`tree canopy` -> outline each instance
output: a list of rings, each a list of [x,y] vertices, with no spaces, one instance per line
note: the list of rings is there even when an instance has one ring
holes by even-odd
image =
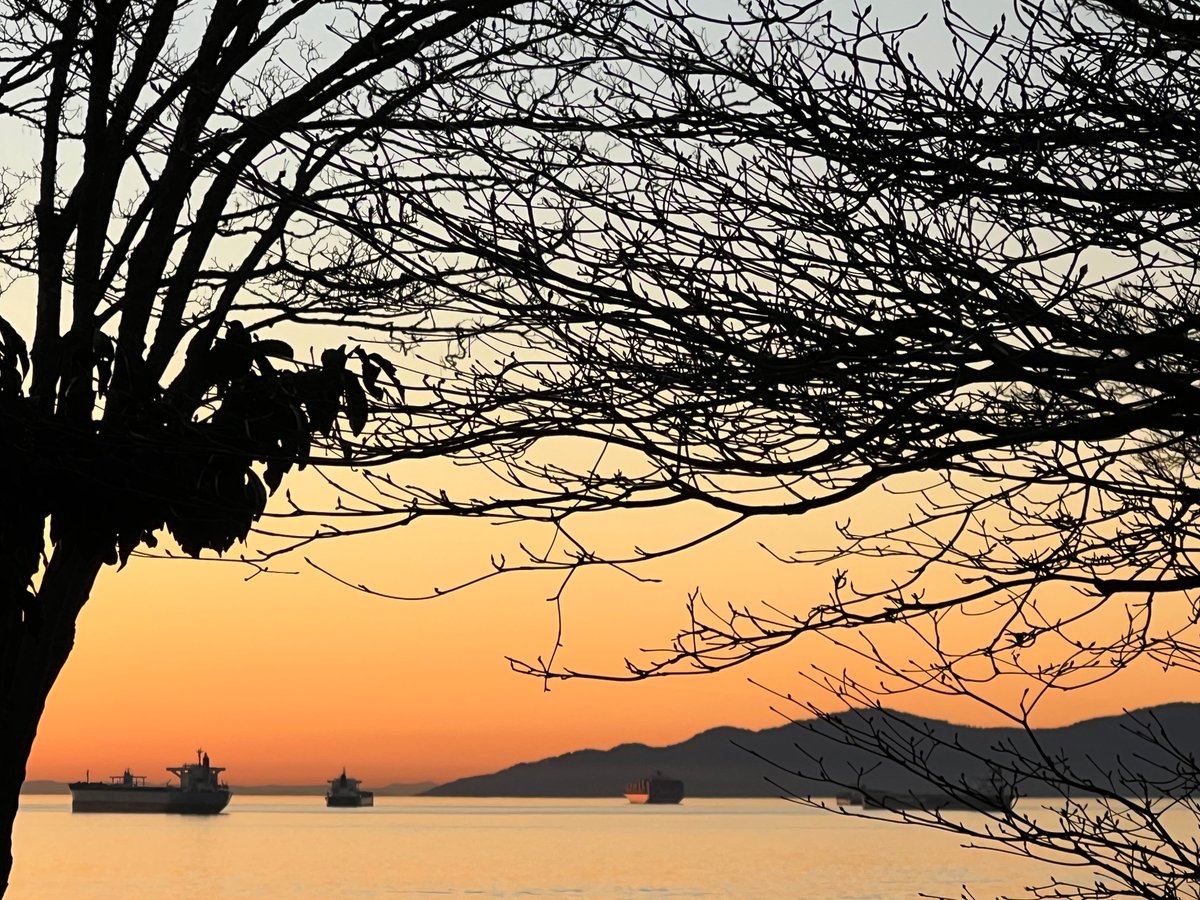
[[[689,617],[669,650],[628,660],[624,671],[578,672],[560,655],[513,665],[536,676],[630,679],[725,669],[815,632],[852,646],[886,676],[875,690],[835,672],[815,680],[852,706],[878,704],[892,690],[927,690],[973,698],[1024,725],[1047,692],[1081,688],[1150,658],[1171,672],[1197,669],[1196,460],[1198,80],[1200,76],[1200,6],[1145,0],[1017,1],[1006,19],[985,25],[948,2],[935,17],[896,29],[832,3],[755,4],[731,27],[673,7],[658,20],[663,50],[656,78],[629,88],[628,109],[661,125],[581,146],[570,171],[605,174],[518,185],[504,211],[515,228],[523,208],[562,211],[524,222],[513,310],[502,304],[477,323],[444,396],[469,397],[490,427],[526,422],[518,441],[489,446],[485,459],[515,490],[476,502],[381,478],[370,514],[378,518],[457,513],[542,522],[566,536],[553,555],[503,563],[498,570],[631,565],[695,544],[752,518],[845,511],[838,546],[775,551],[784,561],[837,567],[827,585],[789,607],[693,597]],[[1118,772],[1084,777],[1067,762],[995,752],[997,777],[1052,781],[1062,793],[1062,816],[1049,826],[1027,812],[999,811],[969,837],[1000,828],[1008,847],[1093,867],[1099,880],[1048,886],[1037,896],[1180,896],[1194,871],[1189,794],[1197,768],[1154,723],[1133,726],[1165,773],[1160,784],[1132,783]],[[705,504],[726,518],[673,546],[602,557],[574,536],[574,524],[596,511]],[[936,779],[928,741],[901,726],[848,729],[845,740]],[[890,658],[885,640],[856,640],[868,625],[908,628],[924,645],[921,658]],[[609,452],[548,460],[536,448],[547,435],[589,441]],[[888,524],[855,526],[862,502],[885,493],[900,511]],[[944,45],[940,63],[908,50],[933,28]],[[962,830],[937,812],[907,817]],[[482,216],[476,241],[491,239]]]
[[[524,246],[501,304],[474,322],[453,376],[437,383],[446,397],[465,398],[494,435],[510,428],[514,440],[488,457],[523,492],[474,504],[377,480],[394,517],[453,511],[564,523],[602,509],[705,503],[736,521],[844,507],[881,488],[908,496],[900,521],[877,533],[845,527],[842,546],[800,560],[895,554],[902,580],[869,590],[839,579],[832,599],[785,617],[734,614],[752,631],[687,633],[674,657],[628,673],[635,678],[683,666],[717,667],[810,630],[929,615],[964,603],[1009,609],[989,652],[1064,635],[1066,620],[1038,617],[1034,595],[1076,596],[1082,607],[1129,601],[1146,624],[1156,604],[1186,611],[1200,579],[1191,556],[1196,527],[1194,451],[1196,308],[1195,116],[1190,99],[1197,75],[1191,4],[1016,3],[1014,19],[982,31],[947,6],[944,22],[949,62],[935,72],[905,48],[927,23],[891,30],[822,3],[755,8],[718,43],[701,39],[714,24],[677,9],[656,21],[664,36],[658,79],[631,86],[628,109],[660,124],[577,146],[567,174],[517,183],[500,213]],[[620,464],[548,464],[530,449],[546,436],[579,438],[616,449]],[[957,593],[921,594],[923,577],[948,570],[962,576]],[[611,563],[575,548],[534,564],[563,567]],[[1168,633],[1149,626],[1138,649],[1179,653]],[[491,208],[474,231],[475,253],[493,243]],[[1096,660],[1124,652],[1124,638],[1095,652]],[[501,143],[474,151],[499,159]]]

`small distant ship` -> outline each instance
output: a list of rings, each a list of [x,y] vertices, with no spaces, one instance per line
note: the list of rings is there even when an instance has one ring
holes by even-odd
[[[341,775],[329,781],[330,789],[326,796],[326,807],[368,807],[373,806],[373,792],[361,790],[358,786],[361,782],[357,779],[347,777],[344,767]]]
[[[682,781],[664,776],[661,772],[657,772],[653,777],[639,779],[629,783],[625,789],[625,795],[631,804],[677,804],[682,801],[684,794],[684,785]]]
[[[179,785],[149,785],[146,776],[132,774],[129,768],[120,776],[111,776],[108,782],[79,781],[70,783],[73,812],[100,812],[218,814],[228,805],[231,796],[228,785],[218,781],[218,775],[226,769],[211,765],[208,754],[198,749],[196,762],[166,769],[179,778]]]

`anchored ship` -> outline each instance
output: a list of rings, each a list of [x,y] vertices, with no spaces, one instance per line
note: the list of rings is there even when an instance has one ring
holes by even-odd
[[[341,775],[329,781],[330,789],[326,796],[326,806],[331,807],[356,807],[373,806],[373,792],[359,789],[360,780],[347,777],[344,767]]]
[[[196,763],[186,763],[177,767],[167,767],[179,780],[179,786],[170,784],[154,785],[147,784],[147,777],[133,774],[128,768],[122,775],[112,777],[106,782],[79,781],[70,784],[73,812],[131,812],[197,814],[217,814],[225,808],[230,799],[230,789],[217,778],[226,769],[211,765],[207,754],[198,749]]]
[[[677,804],[682,801],[684,793],[684,786],[682,781],[664,776],[661,772],[657,772],[654,777],[638,779],[628,784],[625,789],[625,796],[632,804]]]

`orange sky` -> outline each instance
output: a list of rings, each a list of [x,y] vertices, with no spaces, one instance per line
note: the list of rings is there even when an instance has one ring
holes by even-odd
[[[301,574],[260,576],[246,583],[247,569],[233,563],[135,559],[125,571],[106,570],[80,619],[77,646],[51,696],[29,767],[29,778],[102,777],[129,768],[157,778],[204,746],[234,784],[316,783],[334,776],[343,766],[370,785],[423,780],[440,781],[585,747],[609,747],[622,742],[671,743],[718,724],[761,728],[780,723],[767,694],[747,682],[748,675],[800,696],[818,698],[795,673],[812,662],[831,664],[828,647],[819,640],[796,645],[750,666],[717,675],[625,684],[578,681],[554,684],[548,694],[536,680],[510,673],[504,655],[532,658],[551,650],[555,626],[550,579],[521,575],[429,602],[402,602],[369,597],[331,581],[296,558],[287,565]],[[785,550],[813,537],[796,521],[765,524],[657,566],[662,584],[640,584],[611,571],[595,571],[573,586],[564,604],[567,643],[563,658],[573,665],[618,669],[622,655],[664,639],[681,620],[687,591],[699,585],[712,600],[767,599],[783,604],[825,595],[827,584],[810,570],[772,563],[754,541],[764,537]],[[485,564],[490,553],[516,537],[486,525],[427,521],[366,540],[327,543],[307,551],[350,577],[381,588],[422,591]],[[1060,701],[1046,719],[1060,722],[1196,696],[1194,679],[1142,670],[1101,689]],[[909,696],[900,707],[962,721],[985,721],[969,706]],[[664,540],[671,523],[658,522],[656,536]]]

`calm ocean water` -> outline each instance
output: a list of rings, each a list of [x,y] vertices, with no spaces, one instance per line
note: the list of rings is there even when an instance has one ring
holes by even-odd
[[[956,897],[966,882],[980,899],[1018,890],[1045,871],[1024,860],[960,848],[952,836],[921,829],[861,821],[813,811],[779,800],[687,800],[679,807],[633,807],[620,800],[481,800],[378,797],[374,809],[326,810],[321,797],[265,797],[236,795],[226,813],[215,817],[101,814],[71,815],[66,796],[25,796],[17,819],[14,878],[7,900],[204,900],[435,897],[698,898],[811,898],[815,900],[898,900],[925,892]]]

